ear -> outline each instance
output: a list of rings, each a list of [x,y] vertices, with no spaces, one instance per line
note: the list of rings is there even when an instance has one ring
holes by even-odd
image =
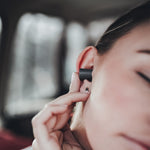
[[[76,67],[77,72],[79,72],[79,69],[82,68],[86,69],[90,69],[94,68],[94,59],[95,61],[97,54],[98,56],[97,49],[95,47],[91,46],[90,46],[86,48],[80,53],[80,55],[78,57]],[[85,80],[81,83],[80,88],[80,92],[84,93],[85,92],[90,92],[91,90],[91,82],[87,81],[89,80]],[[87,88],[88,90],[88,91],[86,90]]]
[[[80,55],[78,57],[76,65],[76,70],[78,73],[80,68],[91,69],[94,67],[94,60],[97,54],[97,49],[95,47],[91,46],[90,46],[86,48],[80,53]]]

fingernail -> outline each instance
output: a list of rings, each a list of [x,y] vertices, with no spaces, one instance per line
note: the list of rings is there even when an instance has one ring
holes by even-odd
[[[71,81],[72,83],[75,79],[75,72],[72,73]]]
[[[90,94],[90,92],[89,91],[85,91],[86,94]]]
[[[91,93],[89,91],[85,91],[85,94],[88,95]]]

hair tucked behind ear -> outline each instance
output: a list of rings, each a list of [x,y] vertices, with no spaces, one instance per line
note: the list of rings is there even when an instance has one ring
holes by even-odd
[[[150,19],[150,1],[147,1],[147,2],[130,10],[126,13],[120,17],[113,23],[112,23],[104,33],[103,35],[97,43],[95,47],[97,48],[100,55],[107,53],[111,48],[116,41],[121,37],[125,35],[130,31],[137,26],[141,24],[149,21]],[[74,116],[72,122],[73,123],[72,126],[74,128],[76,120],[80,119],[80,113],[82,109],[82,103],[78,103],[78,106],[76,107]]]
[[[108,51],[110,50],[113,45],[118,39],[126,34],[130,31],[137,26],[141,24],[149,21],[150,19],[150,1],[148,1],[142,4],[143,5],[137,6],[138,7],[132,9],[120,17],[113,23],[112,23],[104,33],[103,35],[97,43],[95,47],[98,49],[99,54],[104,54]]]

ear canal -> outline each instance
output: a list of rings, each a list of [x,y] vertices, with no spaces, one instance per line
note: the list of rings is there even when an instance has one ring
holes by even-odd
[[[87,86],[85,89],[86,92],[89,92],[89,88]]]

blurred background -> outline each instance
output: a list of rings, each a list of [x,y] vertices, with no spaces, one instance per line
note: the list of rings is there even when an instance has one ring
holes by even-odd
[[[76,59],[79,54],[86,46],[95,45],[96,41],[98,40],[105,30],[117,17],[131,8],[144,1],[145,0],[78,0],[74,1],[70,0],[62,0],[64,1],[56,0],[0,0],[0,129],[0,149],[8,150],[10,145],[11,150],[19,149],[24,147],[30,145],[33,138],[31,124],[31,119],[46,103],[67,92],[72,74],[75,70]]]

